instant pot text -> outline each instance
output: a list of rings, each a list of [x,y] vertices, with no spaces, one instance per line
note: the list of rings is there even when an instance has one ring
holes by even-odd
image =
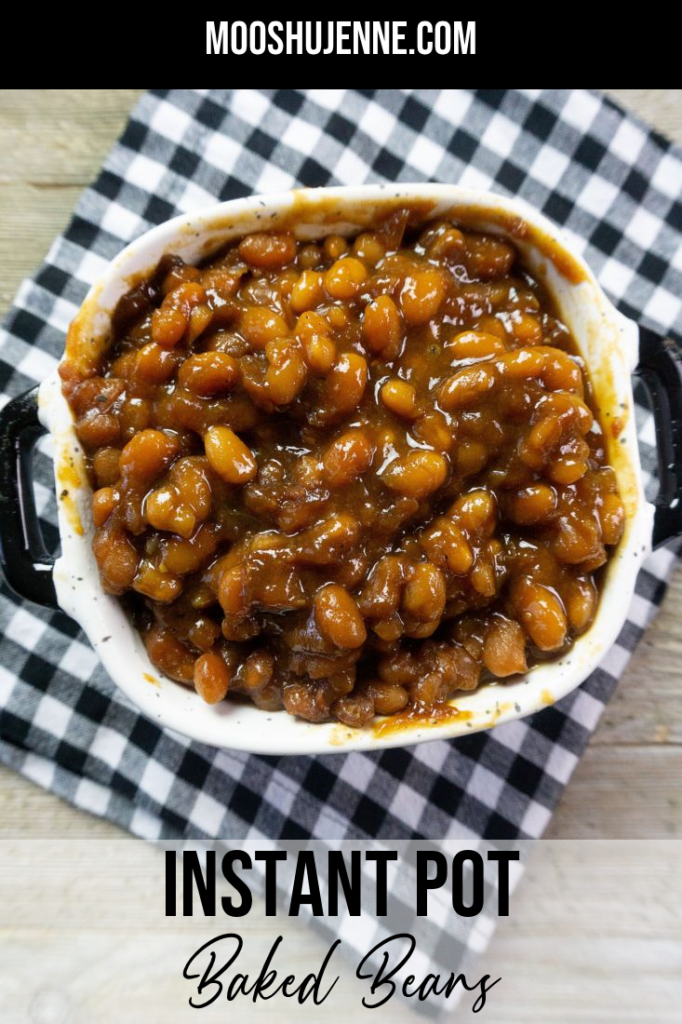
[[[242,918],[253,908],[253,887],[263,890],[266,917],[282,913],[298,917],[303,907],[316,917],[338,915],[341,908],[354,918],[369,910],[379,917],[387,916],[388,864],[399,859],[397,852],[391,850],[349,851],[329,850],[319,866],[320,856],[311,850],[296,852],[273,849],[256,850],[252,856],[244,850],[229,850],[218,860],[215,850],[205,850],[202,856],[194,850],[182,851],[180,873],[176,856],[171,850],[166,852],[166,916],[178,915],[178,881],[181,885],[181,915],[193,917],[197,903],[205,916],[215,916],[218,910],[229,917]],[[497,891],[497,916],[509,916],[510,862],[519,860],[518,850],[488,850],[486,857],[476,850],[461,850],[452,857],[435,850],[421,850],[416,853],[414,876],[414,913],[419,917],[429,916],[429,894],[443,889],[447,892],[454,912],[460,917],[471,918],[482,913],[488,887]],[[290,857],[296,858],[293,878],[283,885],[280,876]],[[231,894],[218,896],[218,877],[229,883]],[[496,877],[490,877],[491,866]]]

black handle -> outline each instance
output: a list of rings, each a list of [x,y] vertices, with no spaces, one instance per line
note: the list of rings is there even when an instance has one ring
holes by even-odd
[[[682,534],[682,352],[672,340],[663,338],[647,328],[640,328],[640,347],[639,362],[636,372],[645,384],[650,396],[655,423],[659,476],[659,491],[656,499],[653,533],[653,544],[655,548]]]
[[[31,464],[34,445],[44,430],[38,419],[37,387],[7,403],[0,412],[0,477],[3,482],[0,491],[0,565],[6,581],[16,594],[37,604],[52,608],[58,608],[52,572],[55,560],[46,551],[35,508],[32,485]]]

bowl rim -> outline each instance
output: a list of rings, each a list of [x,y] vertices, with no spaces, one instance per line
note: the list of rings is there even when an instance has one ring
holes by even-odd
[[[56,369],[41,385],[39,395],[40,418],[53,437],[62,554],[55,564],[54,577],[59,606],[80,624],[116,686],[148,717],[174,732],[216,747],[269,755],[371,751],[466,735],[533,714],[574,690],[601,661],[624,624],[639,567],[650,550],[653,506],[644,499],[629,376],[637,361],[638,329],[609,302],[575,244],[525,201],[455,185],[402,183],[394,185],[344,186],[256,195],[185,213],[142,234],[123,249],[89,291],[70,328],[64,354],[92,350],[92,341],[104,335],[116,298],[130,287],[130,279],[153,268],[163,252],[202,248],[202,255],[217,248],[220,240],[294,220],[299,226],[314,223],[326,232],[353,229],[367,212],[386,205],[431,204],[425,216],[437,216],[448,208],[476,210],[480,225],[511,235],[515,243],[537,253],[546,240],[580,269],[582,280],[565,288],[581,288],[615,338],[614,350],[621,360],[613,371],[628,409],[620,441],[634,481],[635,505],[623,541],[611,557],[596,621],[562,658],[534,668],[516,683],[488,684],[451,700],[460,711],[438,724],[410,723],[402,728],[378,725],[355,731],[337,722],[314,724],[242,704],[205,705],[194,691],[160,675],[148,660],[138,634],[124,617],[119,601],[103,592],[90,549],[90,486],[82,470],[82,453]],[[543,265],[547,275],[567,280],[549,259]],[[534,234],[529,242],[523,242],[524,229],[530,227]]]

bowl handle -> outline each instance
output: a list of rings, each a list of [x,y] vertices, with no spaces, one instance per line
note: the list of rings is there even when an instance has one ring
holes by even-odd
[[[650,396],[655,424],[659,477],[659,491],[654,503],[653,548],[657,547],[682,534],[682,351],[672,340],[661,337],[649,329],[640,327],[640,339],[639,362],[635,372],[642,380]]]
[[[3,482],[0,492],[0,567],[10,588],[21,597],[50,608],[58,607],[52,572],[55,560],[46,550],[36,512],[33,494],[31,467],[33,447],[41,434],[45,432],[38,418],[37,387],[6,403],[0,412],[0,477]]]

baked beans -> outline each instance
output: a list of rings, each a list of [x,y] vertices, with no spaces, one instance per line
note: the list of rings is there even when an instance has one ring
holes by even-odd
[[[101,364],[88,371],[66,361],[60,370],[93,481],[94,550],[105,591],[124,598],[156,667],[212,704],[232,696],[316,722],[335,720],[358,727],[413,705],[435,705],[491,679],[507,679],[565,651],[595,618],[601,568],[624,531],[625,513],[595,410],[587,369],[544,288],[528,273],[511,241],[463,229],[450,221],[411,227],[408,211],[399,211],[356,237],[301,242],[290,231],[252,233],[196,268],[171,255],[119,302]]]

